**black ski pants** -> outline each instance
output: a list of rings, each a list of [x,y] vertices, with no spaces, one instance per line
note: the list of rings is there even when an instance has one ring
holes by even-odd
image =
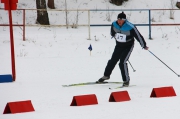
[[[119,67],[121,71],[122,79],[124,81],[130,81],[130,79],[128,69],[127,63],[126,63],[128,60],[134,47],[134,44],[124,47],[121,47],[116,45],[113,53],[111,58],[108,62],[104,72],[104,76],[106,76],[110,77],[111,74],[114,68],[118,61],[120,61],[119,63]]]

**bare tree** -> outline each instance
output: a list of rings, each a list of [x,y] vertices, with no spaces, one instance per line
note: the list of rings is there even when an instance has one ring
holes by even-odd
[[[176,6],[177,7],[180,9],[180,1],[177,1]]]
[[[109,5],[105,7],[107,7],[106,10],[107,8],[106,15],[106,20],[110,22],[111,20],[111,14],[109,10]]]
[[[55,9],[54,2],[54,0],[48,0],[48,7],[52,9]]]
[[[174,19],[174,10],[170,10],[170,19]],[[173,0],[171,0],[171,9],[174,9],[174,6],[175,4]]]
[[[118,6],[123,5],[121,4],[125,1],[129,1],[127,0],[109,0],[109,2]]]
[[[49,25],[50,24],[49,21],[48,13],[46,9],[47,9],[46,6],[46,1],[44,0],[36,0],[36,3],[37,9],[45,9],[43,10],[37,10],[37,23],[44,25]]]
[[[68,15],[67,6],[67,1],[65,0],[65,8],[66,20],[66,27],[68,30],[68,17],[67,19]]]

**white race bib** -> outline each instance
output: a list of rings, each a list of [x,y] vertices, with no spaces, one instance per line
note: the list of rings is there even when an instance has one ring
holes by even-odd
[[[119,33],[117,33],[115,37],[118,42],[126,42],[126,35]]]

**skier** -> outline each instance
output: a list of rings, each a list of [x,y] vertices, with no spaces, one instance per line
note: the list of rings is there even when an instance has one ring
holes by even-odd
[[[116,42],[116,47],[115,45],[114,51],[111,58],[108,62],[104,72],[104,76],[99,79],[96,83],[101,83],[105,81],[110,79],[110,76],[114,68],[118,61],[119,60],[120,60],[119,65],[119,69],[120,67],[123,83],[122,87],[123,86],[128,87],[130,83],[130,79],[128,70],[127,63],[126,63],[128,60],[134,47],[134,38],[138,41],[143,49],[148,50],[148,48],[146,45],[146,43],[143,37],[135,26],[126,19],[126,15],[123,11],[122,13],[119,13],[117,17],[117,21],[114,21],[111,26],[111,36],[115,38]]]

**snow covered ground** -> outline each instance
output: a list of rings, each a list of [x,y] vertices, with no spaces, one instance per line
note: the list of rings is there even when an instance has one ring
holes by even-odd
[[[136,71],[134,73],[129,64],[129,71],[131,80],[131,84],[137,86],[126,88],[109,90],[109,87],[113,88],[119,86],[119,84],[110,84],[72,87],[65,88],[61,85],[84,82],[92,82],[97,80],[103,75],[104,69],[114,50],[115,42],[109,35],[110,27],[91,27],[91,40],[87,40],[88,36],[88,27],[78,27],[78,29],[51,27],[26,27],[26,41],[22,41],[22,30],[18,27],[14,27],[14,34],[16,69],[16,73],[17,77],[15,82],[9,83],[0,83],[0,119],[60,119],[134,119],[158,119],[160,118],[167,119],[171,118],[176,119],[180,119],[180,78],[170,70],[148,51],[142,49],[137,41],[135,47],[129,60]],[[152,26],[152,36],[153,40],[148,40],[148,27],[140,27],[139,25],[138,29],[144,37],[151,51],[170,67],[178,74],[180,74],[180,26]],[[11,74],[11,59],[10,52],[9,27],[0,27],[0,74]],[[122,9],[165,8],[169,8],[169,0],[164,0],[156,1],[156,4],[150,0],[130,0],[120,7]],[[7,102],[22,101],[25,100],[31,100],[36,112],[12,114],[2,114],[7,103]],[[96,94],[98,101],[98,105],[74,107],[70,106],[73,96],[86,94]],[[81,3],[82,8],[98,9],[102,8],[105,9],[108,3],[106,0],[92,1],[71,0],[70,8],[76,7]],[[166,87],[167,86],[173,86],[177,96],[173,97],[159,98],[149,98],[153,88],[162,87]],[[124,91],[124,90],[128,91],[131,99],[130,101],[122,102],[108,102],[110,94],[117,91]],[[151,16],[163,15],[155,18],[156,23],[167,23],[172,22],[178,23],[180,17],[177,15],[179,11],[175,11],[175,20],[169,20],[169,12],[162,13],[162,11],[158,11]],[[110,81],[122,81],[118,65],[117,65],[112,73]],[[147,22],[147,16],[145,15],[139,20],[133,20],[137,18],[132,14],[129,20],[135,23],[142,22],[143,23]],[[24,2],[23,0],[19,0],[19,4],[24,4],[33,7],[35,4],[35,0]],[[93,23],[99,22],[105,20],[94,17]],[[1,10],[1,23],[8,22],[4,19]],[[88,48],[91,43],[93,49],[90,55]],[[56,7],[60,7],[59,3],[63,3],[63,1],[57,0]],[[120,9],[112,5],[108,5],[112,8]],[[115,19],[117,14],[114,13],[113,22]],[[102,17],[107,13],[102,13]],[[29,22],[34,22],[31,18]],[[101,4],[106,2],[106,4]]]

